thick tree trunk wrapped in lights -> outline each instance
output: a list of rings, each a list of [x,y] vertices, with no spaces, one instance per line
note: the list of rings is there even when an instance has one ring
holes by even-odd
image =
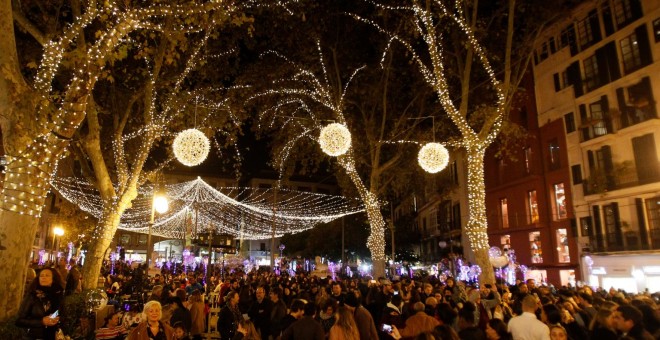
[[[41,214],[50,180],[58,161],[84,119],[91,102],[90,96],[102,70],[118,45],[125,43],[124,37],[135,30],[148,28],[156,31],[163,28],[155,18],[178,17],[185,15],[204,15],[228,5],[221,2],[178,4],[172,7],[165,5],[149,8],[112,8],[110,3],[90,2],[91,8],[76,2],[72,4],[72,23],[61,18],[45,18],[58,10],[29,17],[45,19],[46,23],[32,24],[23,12],[23,8],[12,8],[12,4],[22,6],[20,2],[0,0],[0,103],[0,122],[2,129],[4,151],[7,162],[0,202],[0,283],[12,294],[0,294],[0,321],[5,321],[17,313],[22,294],[29,254],[37,232],[38,219]],[[14,23],[30,36],[43,50],[43,56],[30,55],[19,60],[14,28]],[[23,79],[22,65],[31,59],[41,61],[33,85]],[[108,20],[105,30],[86,35],[85,29],[96,20]],[[50,25],[61,25],[56,27],[48,27],[48,32],[58,32],[52,41],[39,29]],[[31,45],[27,52],[41,51]],[[85,39],[94,35],[94,42],[88,43]]]

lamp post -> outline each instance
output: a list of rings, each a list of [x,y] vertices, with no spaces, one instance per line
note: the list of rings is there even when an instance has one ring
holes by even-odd
[[[168,208],[168,202],[167,198],[163,193],[159,192],[155,192],[153,196],[149,226],[148,231],[147,248],[146,252],[147,262],[147,274],[151,265],[150,260],[150,256],[152,245],[151,236],[152,232],[152,228],[154,224],[155,220],[155,213],[157,212],[160,214],[167,212]]]
[[[57,226],[53,228],[53,241],[52,246],[54,254],[54,260],[56,260],[57,256],[56,238],[59,236],[60,237],[64,235],[64,231],[62,227]]]

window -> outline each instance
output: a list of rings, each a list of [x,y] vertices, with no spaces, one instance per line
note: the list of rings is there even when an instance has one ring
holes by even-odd
[[[549,162],[548,162],[550,170],[554,170],[559,169],[561,165],[560,162],[560,152],[558,140],[556,138],[551,140],[548,144],[548,152]]]
[[[625,73],[629,73],[636,70],[643,65],[642,64],[637,34],[633,33],[628,36],[624,38],[619,42],[623,61],[624,69]]]
[[[565,114],[564,117],[566,132],[567,134],[576,131],[576,126],[575,121],[574,114],[575,113],[572,112]]]
[[[573,185],[577,185],[582,183],[583,181],[581,167],[578,163],[578,165],[575,165],[571,166],[571,169],[573,181]]]
[[[138,241],[138,245],[146,245],[147,243],[147,235],[139,235]]]
[[[542,244],[540,240],[540,231],[529,232],[529,238],[531,254],[531,263],[543,263],[542,252]]]
[[[660,18],[653,20],[653,27],[655,39],[655,42],[660,42]]]
[[[510,239],[510,235],[502,235],[500,238],[500,243],[503,250],[508,251],[511,247]]]
[[[602,101],[598,101],[589,105],[590,116],[592,123],[592,127],[594,136],[601,136],[607,134],[607,127],[604,120],[604,113],[603,108]]]
[[[539,222],[539,214],[537,197],[536,190],[530,190],[532,191],[528,191],[527,198],[528,217],[529,215],[528,223],[530,224],[534,224]]]
[[[532,151],[531,147],[527,147],[524,149],[525,165],[525,169],[528,174],[531,172],[531,163]]]
[[[619,29],[634,21],[642,16],[641,5],[640,0],[616,0],[614,3],[614,16],[616,24]]]
[[[505,198],[501,198],[500,201],[500,206],[501,224],[502,228],[509,228],[508,210],[508,206],[507,199]]]
[[[596,55],[591,55],[593,56],[587,57],[584,61],[585,83],[588,90],[592,90],[598,87],[600,82],[599,81],[599,75],[598,68],[597,59]]]
[[[563,263],[570,263],[570,256],[568,239],[567,234],[567,229],[561,228],[562,229],[557,229],[556,234],[556,243],[558,258],[558,262]]]
[[[131,245],[131,235],[129,234],[122,234],[120,237],[120,245],[124,246]]]
[[[587,17],[577,23],[578,33],[578,39],[580,47],[583,50],[600,40],[601,36],[600,31],[598,14],[596,10],[591,11]]]
[[[566,197],[563,183],[558,183],[553,185],[554,196],[555,219],[564,219],[568,217],[567,208]]]
[[[620,121],[622,128],[628,127],[645,121],[657,117],[652,91],[651,85],[649,77],[644,77],[638,83],[625,88],[619,88],[616,90],[619,107],[621,112]]]
[[[266,243],[260,243],[260,251],[266,251]]]
[[[590,217],[582,217],[584,218],[580,218],[580,226],[581,236],[586,237],[590,237],[594,235],[592,225],[592,218]]]

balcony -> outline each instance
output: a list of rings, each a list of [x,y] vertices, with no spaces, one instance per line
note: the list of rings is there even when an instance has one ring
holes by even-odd
[[[648,236],[637,231],[623,231],[620,233],[615,232],[603,234],[600,240],[598,236],[592,236],[589,238],[591,246],[589,247],[589,251],[593,253],[606,252],[637,251],[660,250],[660,229],[651,229]]]
[[[635,167],[631,161],[625,161],[620,163],[615,164],[611,172],[599,169],[594,170],[589,178],[583,181],[583,189],[585,195],[600,194],[609,191],[633,187],[646,184],[660,182],[660,163],[648,164],[643,169]]]
[[[654,106],[642,104],[642,105],[631,106],[627,106],[622,109],[615,117],[615,125],[617,128],[617,130],[622,129],[642,123],[649,120],[658,118]]]

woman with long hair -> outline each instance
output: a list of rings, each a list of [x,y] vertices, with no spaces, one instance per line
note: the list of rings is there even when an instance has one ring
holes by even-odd
[[[330,330],[329,335],[329,340],[359,340],[360,336],[355,320],[352,313],[348,309],[341,307],[338,311],[337,316],[337,320]]]
[[[206,322],[205,305],[202,299],[201,294],[199,290],[195,290],[189,299],[190,305],[190,312],[192,320],[192,326],[191,324],[190,334],[194,340],[199,340],[203,337],[200,335],[206,331]]]
[[[60,311],[64,294],[64,289],[61,285],[61,280],[58,272],[51,268],[44,268],[38,274],[37,279],[33,280],[21,304],[16,322],[17,327],[27,328],[27,339],[39,339],[50,340],[54,339],[58,328]]]
[[[608,340],[614,340],[619,338],[616,331],[614,316],[614,311],[610,309],[606,308],[600,308],[591,322],[589,329],[589,339]]]
[[[257,331],[252,321],[248,320],[242,320],[239,324],[235,335],[233,336],[232,340],[262,340],[260,335]]]

